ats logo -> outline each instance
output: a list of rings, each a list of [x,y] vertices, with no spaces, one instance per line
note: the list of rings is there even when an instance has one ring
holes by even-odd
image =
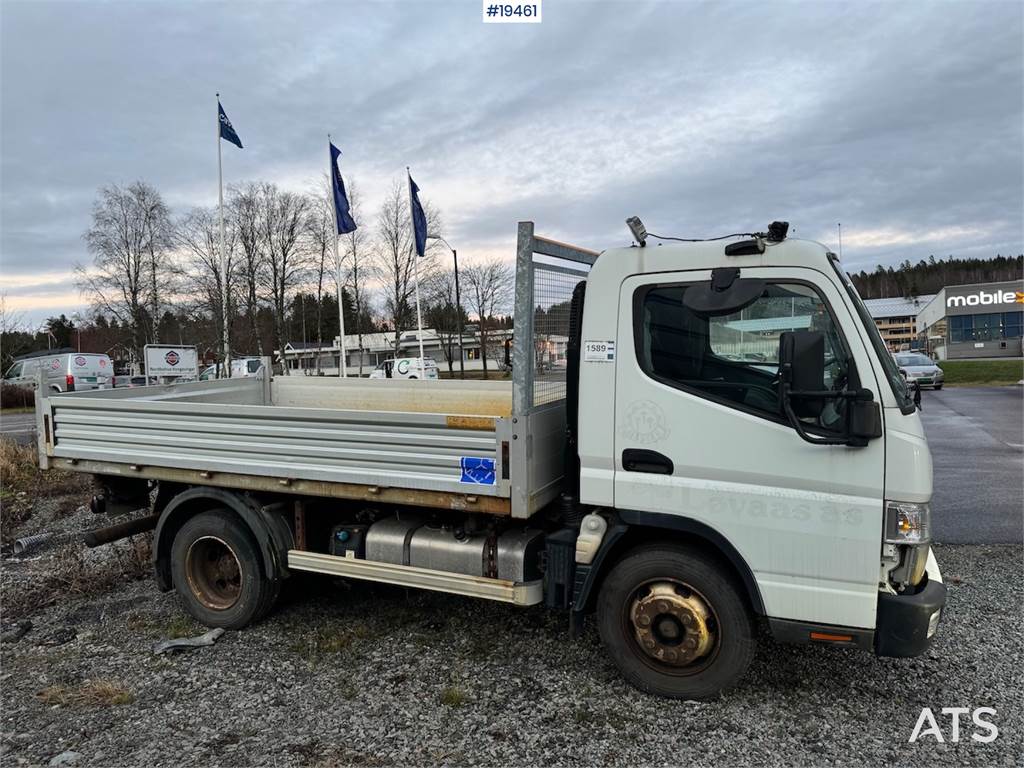
[[[165,354],[165,360],[168,364],[172,366],[176,366],[179,362],[180,358],[177,352],[173,350],[170,351]]]
[[[947,307],[957,307],[1016,303],[1024,304],[1024,292],[1018,291],[1002,291],[998,290],[991,292],[979,291],[978,293],[964,296],[952,296],[947,298]]]

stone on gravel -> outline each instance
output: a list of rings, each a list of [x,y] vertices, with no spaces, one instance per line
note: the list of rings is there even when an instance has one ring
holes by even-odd
[[[81,757],[80,753],[73,751],[65,751],[53,757],[48,764],[50,766],[69,766],[77,764]]]

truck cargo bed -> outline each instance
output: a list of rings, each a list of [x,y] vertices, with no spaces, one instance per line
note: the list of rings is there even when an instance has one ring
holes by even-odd
[[[564,409],[562,401],[540,409],[527,420],[527,431],[513,430],[511,382],[455,381],[388,381],[295,376],[258,377],[119,390],[44,395],[39,399],[40,456],[65,469],[183,482],[468,510],[527,517],[556,495],[560,476]],[[523,503],[513,505],[512,478],[517,463],[529,477]],[[527,461],[527,446],[538,459]]]

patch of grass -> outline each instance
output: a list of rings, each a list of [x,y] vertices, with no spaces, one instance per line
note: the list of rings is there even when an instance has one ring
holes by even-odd
[[[576,707],[573,711],[573,719],[576,723],[581,725],[590,723],[594,721],[595,717],[594,713],[587,708],[583,707]]]
[[[35,446],[21,446],[10,440],[0,439],[0,510],[0,540],[8,542],[15,537],[17,528],[31,518],[34,504],[40,498],[87,493],[89,483],[87,475],[59,470],[41,471],[38,465],[38,456]]]
[[[51,685],[36,693],[36,698],[44,704],[48,706],[73,707],[78,706],[118,706],[132,703],[135,699],[134,695],[127,689],[118,683],[105,680],[87,681],[76,687],[60,685]]]
[[[308,661],[313,661],[324,655],[338,654],[346,651],[352,646],[354,641],[364,639],[369,636],[371,630],[364,624],[354,624],[344,628],[320,627],[309,636],[301,637],[291,644],[290,649]]]
[[[0,415],[11,415],[29,413],[34,412],[34,406],[20,406],[18,407],[7,407],[0,409]]]
[[[945,385],[989,385],[993,386],[1015,384],[1024,378],[1024,363],[1019,359],[1007,359],[1005,360],[952,360],[942,361],[938,363],[945,375]]]
[[[452,685],[443,689],[438,699],[442,705],[454,708],[462,707],[466,703],[467,699],[466,693],[456,686]]]
[[[101,564],[86,562],[84,545],[76,543],[64,545],[54,553],[52,565],[45,575],[18,588],[7,588],[4,593],[4,618],[16,619],[29,615],[47,605],[70,596],[88,596],[102,594],[129,581],[147,578],[151,575],[150,556],[152,536],[145,534],[107,545],[114,554],[113,562]]]
[[[177,615],[165,624],[157,627],[157,633],[162,638],[171,639],[175,639],[195,636],[201,634],[206,630],[194,620],[190,617],[185,615]]]

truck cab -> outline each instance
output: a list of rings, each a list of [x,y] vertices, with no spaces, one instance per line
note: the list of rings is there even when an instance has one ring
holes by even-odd
[[[739,575],[778,638],[856,644],[887,656],[920,653],[935,630],[946,593],[928,541],[933,466],[913,397],[839,261],[821,244],[803,240],[756,238],[745,243],[708,242],[613,249],[603,252],[587,276],[580,338],[578,429],[581,504],[613,509],[623,523],[702,533],[722,542],[726,558],[740,564]],[[625,633],[639,638],[650,665],[636,680],[643,686],[666,686],[688,666],[665,661],[675,654],[675,633],[654,638],[637,622],[651,622],[642,595],[629,593],[620,609],[627,618]],[[686,616],[716,609],[694,586],[669,579],[662,603]]]

